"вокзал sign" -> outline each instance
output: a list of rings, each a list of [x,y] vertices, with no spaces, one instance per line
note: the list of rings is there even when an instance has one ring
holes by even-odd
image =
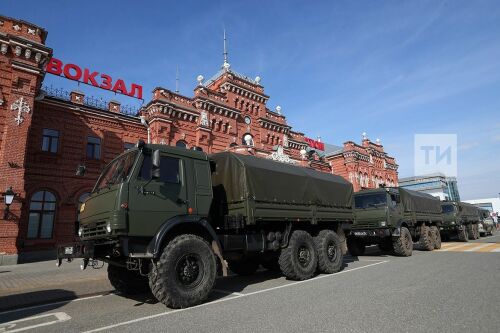
[[[65,64],[60,60],[56,58],[51,58],[46,66],[46,72],[54,75],[61,76],[61,74],[66,78],[96,87],[122,94],[135,98],[142,99],[142,86],[134,83],[132,83],[128,91],[126,85],[122,79],[118,79],[113,83],[111,76],[94,71],[92,71],[86,68],[83,69],[77,65],[70,63]]]

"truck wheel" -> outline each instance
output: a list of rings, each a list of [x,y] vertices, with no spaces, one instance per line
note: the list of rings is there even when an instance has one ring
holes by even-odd
[[[474,240],[475,238],[475,229],[473,224],[470,224],[467,229],[468,235],[468,239],[470,240]]]
[[[331,230],[321,230],[318,235],[314,239],[316,249],[318,256],[318,268],[319,272],[323,273],[330,274],[340,271],[342,265],[342,261],[343,255],[341,245],[341,241],[337,234]]]
[[[316,270],[318,258],[313,239],[311,235],[307,232],[302,230],[295,230],[291,235],[288,246],[281,250],[280,256],[278,261],[282,272],[287,278],[295,280],[305,280],[311,278],[314,274]]]
[[[401,256],[405,256],[407,257],[412,255],[413,245],[412,237],[410,231],[405,227],[401,227],[400,234],[400,235],[397,239],[393,241],[393,245],[395,254]]]
[[[255,273],[259,267],[259,263],[255,260],[253,260],[248,258],[244,258],[240,260],[231,261],[228,261],[228,266],[231,271],[241,276],[246,276],[251,275]]]
[[[429,226],[423,225],[422,224],[420,232],[419,243],[422,248],[427,251],[432,251],[434,248],[434,236]]]
[[[462,230],[459,230],[458,233],[458,238],[459,240],[464,242],[468,242],[469,237],[468,236],[468,229],[466,225],[462,225]]]
[[[166,245],[158,261],[153,265],[149,275],[149,285],[154,296],[162,303],[171,308],[185,308],[199,304],[207,298],[215,282],[217,271],[216,258],[209,244],[202,238],[196,235],[189,234],[185,234],[176,237]]]
[[[339,226],[336,233],[340,241],[341,251],[342,249],[342,255],[344,255],[346,254],[348,250],[347,245],[347,241],[344,230],[340,227]]]
[[[474,234],[474,239],[479,239],[480,237],[479,231],[479,227],[478,224],[474,224],[473,226]]]
[[[383,242],[378,244],[379,249],[383,252],[390,252],[394,251],[394,249],[392,241],[385,241]]]
[[[441,247],[441,236],[439,230],[436,226],[431,226],[431,231],[433,235],[433,241],[434,249],[440,249]]]
[[[117,291],[121,293],[130,295],[143,293],[148,291],[149,289],[147,277],[141,275],[136,271],[132,271],[128,270],[124,267],[108,264],[107,273],[108,271],[108,278],[111,284],[115,289]]]

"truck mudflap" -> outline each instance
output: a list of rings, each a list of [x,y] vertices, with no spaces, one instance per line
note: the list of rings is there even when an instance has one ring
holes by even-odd
[[[61,265],[63,259],[70,261],[77,258],[81,258],[88,262],[88,260],[92,258],[94,254],[94,244],[91,242],[75,242],[75,243],[60,245],[57,249],[57,266]]]

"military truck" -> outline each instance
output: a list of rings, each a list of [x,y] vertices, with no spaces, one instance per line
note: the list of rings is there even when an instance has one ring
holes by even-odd
[[[494,234],[496,230],[496,226],[492,217],[491,216],[490,211],[486,209],[479,208],[480,219],[480,223],[478,225],[478,231],[481,237],[482,236],[486,236],[487,234],[494,235]]]
[[[352,202],[353,189],[351,184],[338,176],[257,157],[225,152],[209,156],[203,152],[168,146],[139,142],[136,147],[120,155],[106,166],[89,197],[81,206],[79,218],[79,242],[58,247],[58,264],[64,259],[83,258],[82,269],[88,265],[97,266],[97,261],[108,262],[108,276],[112,285],[122,293],[135,293],[150,290],[159,301],[172,308],[182,308],[199,304],[207,298],[214,284],[217,274],[227,275],[228,268],[237,274],[246,275],[254,273],[261,265],[269,269],[279,269],[289,279],[304,280],[312,277],[316,272],[331,273],[339,271],[342,266],[342,240],[338,235],[349,228],[353,221]]]
[[[366,246],[376,244],[384,251],[389,251],[401,256],[412,256],[413,242],[419,242],[423,249],[430,251],[441,247],[441,240],[438,228],[442,222],[441,206],[439,199],[427,194],[396,187],[361,190],[354,195],[355,221],[347,238],[347,243],[350,254],[356,256],[364,254]]]
[[[480,216],[479,209],[475,206],[471,204],[457,201],[447,201],[442,203],[443,217],[443,223],[440,230],[442,237],[447,239],[453,236],[457,236],[460,241],[466,242],[470,239],[472,240],[480,238],[478,225],[480,221]]]

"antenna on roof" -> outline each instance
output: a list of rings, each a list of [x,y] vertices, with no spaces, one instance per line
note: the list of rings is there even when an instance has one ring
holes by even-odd
[[[224,50],[223,54],[224,58],[223,69],[228,70],[229,70],[230,66],[230,65],[228,62],[227,56],[228,52],[227,51],[227,47],[226,42],[227,44],[226,35],[226,30],[224,26],[223,38],[224,42]]]
[[[176,71],[176,87],[175,92],[178,93],[179,93],[179,69],[177,64]]]

